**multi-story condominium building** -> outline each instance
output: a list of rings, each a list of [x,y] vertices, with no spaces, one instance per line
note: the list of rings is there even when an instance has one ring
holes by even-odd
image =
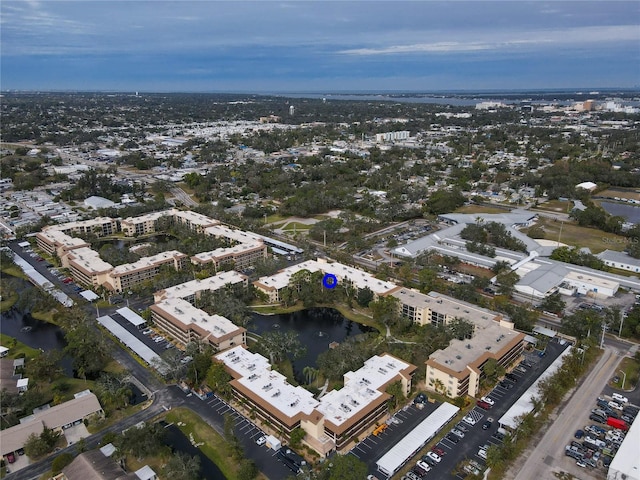
[[[121,221],[121,229],[124,234],[131,237],[139,235],[143,235],[155,232],[156,230],[158,220],[162,218],[172,218],[178,210],[173,209],[150,213],[136,217],[129,217]]]
[[[220,222],[203,215],[195,212],[175,210],[173,214],[173,220],[176,222],[188,227],[192,230],[202,233],[207,228],[218,224]]]
[[[320,400],[316,400],[310,392],[301,387],[290,385],[282,374],[271,370],[271,366],[266,358],[240,347],[236,347],[214,356],[217,360],[222,361],[233,378],[231,382],[234,397],[241,405],[274,430],[277,435],[288,440],[292,431],[299,426],[307,433],[303,442],[324,456],[335,450],[343,450],[354,438],[364,436],[365,432],[388,414],[387,402],[390,397],[385,391],[391,383],[400,382],[405,395],[410,392],[415,366],[387,354],[370,358],[359,370],[344,375],[344,388],[330,392]]]
[[[58,230],[49,228],[50,229],[44,229],[36,234],[36,238],[37,246],[50,255],[54,255],[61,259],[69,251],[77,248],[90,247],[90,244],[79,238],[72,237]]]
[[[390,294],[399,300],[399,308],[404,317],[411,319],[413,323],[420,325],[431,324],[435,326],[446,325],[456,318],[463,319],[475,324],[477,320],[493,320],[497,322],[509,322],[508,318],[503,315],[481,307],[435,292],[431,292],[427,295],[411,289],[402,288]]]
[[[157,326],[179,342],[185,345],[193,341],[199,341],[208,343],[217,351],[224,350],[234,346],[246,344],[246,329],[235,325],[227,318],[217,315],[210,315],[195,307],[186,300],[179,298],[167,298],[150,306],[152,319]]]
[[[392,132],[388,132],[376,134],[376,142],[387,142],[401,140],[405,140],[409,139],[410,135],[410,131],[394,131]]]
[[[95,287],[109,283],[109,274],[114,269],[112,265],[102,260],[97,252],[87,247],[70,250],[66,255],[60,258],[63,267],[69,268],[71,275],[76,282],[85,285]]]
[[[268,296],[270,302],[275,303],[280,301],[280,291],[289,285],[292,276],[301,271],[306,270],[312,273],[317,272],[334,275],[338,283],[337,289],[343,284],[347,284],[358,291],[367,287],[373,292],[375,298],[381,296],[388,295],[401,288],[394,283],[380,280],[367,272],[336,262],[330,262],[324,259],[306,261],[283,269],[271,276],[262,277],[253,283],[256,288]]]
[[[163,265],[170,265],[176,270],[180,270],[188,264],[188,256],[178,251],[168,251],[152,256],[142,258],[133,263],[129,264],[120,265],[112,269],[108,276],[108,283],[107,287],[116,292],[121,292],[131,287],[139,284],[156,276]]]
[[[230,247],[220,248],[207,252],[202,252],[191,257],[191,263],[199,265],[213,264],[216,269],[225,264],[233,263],[234,268],[243,269],[252,265],[259,260],[267,257],[267,247],[261,240],[256,240],[249,243],[243,243]]]
[[[98,217],[88,220],[71,222],[45,227],[47,229],[54,229],[71,236],[81,234],[92,234],[99,237],[110,235],[119,232],[118,221],[109,217]]]
[[[202,292],[207,291],[213,292],[231,287],[232,288],[241,288],[246,289],[248,286],[248,277],[234,270],[222,272],[211,277],[200,280],[194,280],[158,291],[154,295],[154,301],[159,302],[168,298],[181,298],[193,304],[200,296]]]
[[[455,397],[469,395],[474,397],[479,393],[481,380],[486,362],[492,359],[505,368],[519,360],[523,351],[525,334],[511,329],[507,328],[492,320],[476,323],[472,339],[463,340],[453,339],[447,348],[432,353],[426,363],[426,380],[427,388],[444,393],[451,397]]]

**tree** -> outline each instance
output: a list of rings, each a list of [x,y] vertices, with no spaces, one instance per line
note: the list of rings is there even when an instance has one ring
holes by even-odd
[[[305,354],[306,348],[300,343],[297,332],[291,331],[270,331],[262,334],[259,343],[260,347],[266,351],[270,358],[271,363],[277,363],[283,360],[286,355],[289,355],[293,360]]]
[[[94,328],[86,323],[82,323],[66,331],[65,338],[67,345],[63,351],[73,358],[73,367],[77,372],[81,372],[84,378],[96,376],[106,365],[109,360],[108,348],[104,337]]]
[[[306,431],[302,428],[299,426],[290,432],[290,445],[294,448],[298,448],[301,446],[301,442],[304,438],[306,435]]]
[[[564,310],[566,304],[563,300],[561,294],[558,292],[554,292],[543,300],[540,305],[540,308],[545,311],[551,312],[555,314],[561,314]]]
[[[347,480],[362,479],[366,478],[367,472],[367,465],[356,457],[355,455],[336,455],[332,457],[331,461],[324,462],[323,468],[328,475],[326,478],[329,480]]]
[[[226,370],[223,362],[217,361],[213,361],[206,375],[206,384],[216,393],[225,398],[229,398],[231,394],[231,387],[229,383],[232,379],[231,375]]]
[[[259,469],[253,460],[244,458],[240,462],[238,473],[238,480],[253,480],[257,477],[259,473]]]
[[[362,288],[358,291],[357,298],[357,303],[362,307],[366,307],[374,300],[374,295],[371,289],[367,285],[367,287]]]
[[[53,460],[52,465],[52,473],[54,476],[60,473],[64,467],[68,465],[72,462],[74,458],[72,454],[66,452],[59,455]]]
[[[392,410],[396,408],[400,404],[404,401],[405,397],[401,381],[397,381],[392,383],[386,388],[385,392],[391,396],[388,402],[389,409]]]
[[[153,455],[160,451],[164,444],[165,430],[159,423],[149,423],[142,426],[134,426],[126,430],[118,439],[116,446],[123,452],[134,456],[138,458],[142,458],[146,456]]]
[[[59,363],[62,358],[62,352],[57,350],[50,350],[41,353],[29,361],[26,365],[26,372],[28,376],[37,380],[41,380],[47,383],[50,383],[61,375],[63,371]]]
[[[197,456],[190,456],[182,452],[178,452],[171,456],[168,462],[164,466],[163,471],[165,478],[168,478],[178,480],[199,480],[201,471],[200,458]]]
[[[41,434],[37,436],[34,432],[29,436],[24,446],[25,454],[31,458],[36,459],[45,455],[52,451],[61,435],[61,432],[55,432],[45,426]]]

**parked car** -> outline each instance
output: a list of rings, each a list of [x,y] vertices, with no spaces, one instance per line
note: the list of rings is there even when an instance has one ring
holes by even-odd
[[[487,450],[480,448],[478,452],[478,456],[486,460],[487,458]]]
[[[7,454],[7,459],[8,463],[14,463],[15,461],[15,454],[12,452],[11,452]]]
[[[436,446],[433,446],[431,450],[435,453],[439,455],[441,457],[445,455],[445,451],[442,449]]]
[[[437,454],[434,452],[430,451],[425,455],[432,459],[436,462],[438,463],[441,461],[441,457]]]
[[[623,406],[618,403],[614,401],[609,401],[611,402],[608,402],[609,407],[610,407],[615,410],[621,411],[623,410]]]
[[[431,470],[431,466],[425,462],[421,460],[418,460],[416,464],[418,467],[425,471],[425,473],[430,471]]]
[[[623,396],[623,395],[616,392],[615,392],[610,396],[612,397],[614,401],[622,403],[626,403],[625,404],[629,402],[627,397]]]
[[[448,433],[446,436],[446,438],[450,441],[454,443],[458,443],[460,441],[460,437],[457,436],[452,433]]]
[[[465,435],[464,432],[463,432],[458,429],[455,428],[451,430],[451,434],[452,433],[457,436],[461,438],[464,438]]]
[[[491,397],[487,396],[483,396],[481,399],[481,401],[485,402],[492,406],[496,405],[495,404],[495,402]]]
[[[260,436],[256,441],[256,444],[259,446],[261,446],[265,444],[267,440],[267,437],[263,435],[264,436]]]
[[[478,422],[470,415],[466,415],[462,420],[472,426],[473,426]]]
[[[479,407],[485,410],[487,410],[491,409],[492,405],[487,402],[480,400],[478,400],[476,404]]]
[[[483,430],[487,430],[487,429],[491,428],[491,427],[493,423],[493,418],[490,417],[483,423],[482,428]]]
[[[580,439],[584,436],[584,431],[580,429],[576,431],[574,435],[575,438]]]

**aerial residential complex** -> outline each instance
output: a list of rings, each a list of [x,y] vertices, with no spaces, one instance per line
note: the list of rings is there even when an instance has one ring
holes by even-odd
[[[231,261],[238,268],[246,268],[267,255],[267,246],[261,237],[220,225],[218,221],[194,212],[170,209],[120,221],[104,217],[81,222],[74,222],[46,227],[36,235],[37,245],[48,253],[57,256],[64,267],[69,268],[74,279],[81,284],[94,287],[102,286],[113,292],[121,292],[152,278],[157,274],[161,266],[167,264],[179,271],[188,264],[189,258],[180,252],[165,252],[149,257],[142,258],[136,262],[115,267],[101,259],[98,253],[90,249],[90,245],[82,239],[70,236],[74,234],[93,234],[99,236],[109,235],[122,231],[128,236],[132,236],[156,232],[158,221],[163,218],[182,224],[191,229],[207,235],[228,240],[233,245],[208,252],[199,253],[190,259],[193,264],[201,264],[213,263],[216,269]]]
[[[249,412],[256,415],[262,422],[269,422],[274,429],[287,439],[295,428],[300,427],[306,432],[304,442],[323,456],[335,450],[341,451],[385,416],[388,410],[387,401],[391,396],[384,390],[394,382],[400,382],[405,396],[411,391],[412,379],[416,367],[388,354],[373,357],[366,361],[363,367],[354,372],[344,374],[344,388],[330,392],[318,401],[308,390],[289,384],[282,374],[271,370],[271,366],[266,358],[241,347],[236,347],[218,354],[214,357],[223,363],[233,378],[231,382],[234,398]]]

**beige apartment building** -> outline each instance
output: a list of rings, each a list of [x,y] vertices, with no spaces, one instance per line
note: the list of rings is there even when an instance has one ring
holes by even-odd
[[[113,291],[120,292],[151,279],[159,273],[161,266],[168,265],[179,271],[188,265],[188,256],[180,252],[174,250],[165,252],[152,256],[142,258],[134,263],[121,265],[114,268],[109,272],[105,286]]]
[[[198,341],[208,343],[218,352],[236,346],[246,344],[246,329],[235,325],[227,318],[217,315],[210,315],[194,306],[187,301],[179,298],[168,298],[150,306],[154,324],[183,345],[193,341]]]

